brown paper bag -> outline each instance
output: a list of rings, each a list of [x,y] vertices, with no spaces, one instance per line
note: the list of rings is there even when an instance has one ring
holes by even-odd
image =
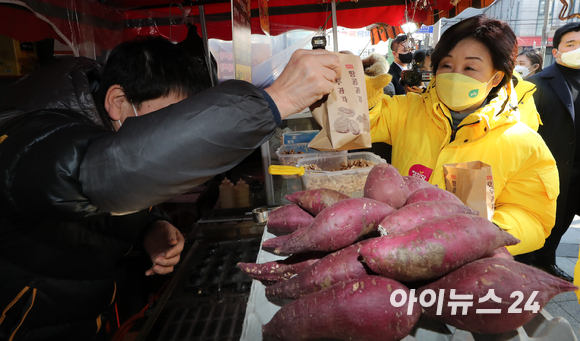
[[[446,190],[453,193],[467,206],[479,212],[479,216],[486,218],[491,221],[493,217],[495,206],[495,200],[493,179],[491,166],[480,161],[471,161],[473,162],[448,164],[443,165],[444,171]]]
[[[370,124],[363,66],[360,58],[355,55],[336,53],[339,57],[342,68],[341,76],[334,85],[334,90],[327,96],[313,104],[310,108],[313,116],[322,128],[309,144],[309,147],[319,150],[346,150],[371,148]]]

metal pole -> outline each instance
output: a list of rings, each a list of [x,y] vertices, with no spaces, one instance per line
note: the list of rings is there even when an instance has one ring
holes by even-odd
[[[547,38],[548,30],[547,25],[548,25],[551,0],[545,0],[544,17],[544,24],[542,29],[541,50],[541,54],[543,58],[545,65],[546,57],[546,52]]]
[[[206,52],[206,62],[208,69],[212,86],[214,86],[217,84],[213,84],[212,70],[213,66],[211,62],[211,55],[208,44],[208,38],[206,24],[204,6],[199,4],[198,9],[199,7],[200,22],[202,30],[202,36],[204,43],[204,48]]]
[[[275,196],[274,191],[273,178],[271,174],[269,174],[268,169],[271,164],[270,150],[269,141],[265,141],[261,146],[261,153],[263,169],[265,181],[265,187],[268,205],[275,205]]]
[[[337,27],[336,8],[336,4],[335,0],[332,0],[331,8],[332,10],[332,19],[333,29],[332,27],[333,33],[333,48],[335,52],[338,52],[338,48],[337,31]]]

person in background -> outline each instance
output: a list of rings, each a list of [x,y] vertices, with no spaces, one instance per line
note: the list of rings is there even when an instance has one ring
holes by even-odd
[[[479,15],[464,20],[454,25],[443,33],[431,56],[432,67],[435,75],[425,93],[421,94],[410,93],[404,96],[387,97],[382,94],[382,87],[372,89],[372,85],[381,85],[381,81],[367,81],[367,90],[370,112],[372,142],[386,142],[393,146],[392,164],[402,175],[420,177],[441,188],[445,188],[443,164],[476,161],[491,164],[494,184],[495,204],[493,223],[522,241],[518,244],[507,248],[514,255],[530,252],[541,248],[555,221],[556,201],[559,192],[558,173],[555,160],[542,138],[528,126],[519,121],[515,93],[510,84],[517,54],[516,36],[506,23]]]
[[[431,56],[433,51],[433,48],[429,48],[425,50],[425,59],[422,66],[418,69],[423,72],[429,72],[432,74]],[[428,86],[430,81],[424,81],[423,84],[423,91],[425,91]]]
[[[516,65],[515,70],[525,79],[542,71],[543,59],[542,55],[536,50],[529,50],[520,53],[516,60]]]
[[[555,157],[558,168],[560,180],[560,194],[557,207],[556,220],[551,233],[543,247],[535,252],[518,257],[517,260],[544,270],[569,281],[574,279],[556,265],[556,251],[562,237],[569,227],[575,215],[580,213],[580,148],[576,147],[580,141],[580,136],[577,132],[580,127],[580,119],[576,118],[576,113],[580,113],[580,40],[580,23],[569,23],[557,29],[553,38],[554,49],[552,53],[556,62],[546,68],[540,73],[526,79],[538,87],[534,95],[534,100],[543,123],[538,130]]]
[[[409,64],[413,61],[413,54],[411,50],[408,45],[407,36],[403,34],[399,35],[392,41],[390,46],[394,61],[389,68],[388,73],[392,75],[392,83],[395,89],[395,95],[405,95],[405,90],[404,86],[400,83],[401,73],[402,71],[407,69]]]
[[[431,58],[431,56],[433,52],[433,48],[429,48],[425,50],[425,54],[426,56],[423,64],[420,68],[421,71],[432,71]]]
[[[405,87],[400,83],[401,73],[402,71],[407,69],[409,64],[413,61],[413,54],[408,44],[407,36],[404,34],[400,34],[392,40],[390,47],[394,60],[389,67],[388,72],[392,77],[390,82],[385,84],[383,88],[383,93],[391,96],[398,95],[404,95],[406,92]],[[372,144],[371,151],[383,158],[389,163],[391,162],[392,147],[385,143],[379,142]]]
[[[263,90],[243,81],[231,80],[212,87],[208,73],[178,46],[161,37],[124,42],[112,51],[103,70],[97,62],[87,58],[67,58],[39,69],[14,84],[8,93],[5,112],[0,113],[0,291],[0,340],[62,340],[73,341],[102,340],[106,337],[101,318],[115,299],[123,280],[123,259],[134,247],[147,253],[152,261],[146,275],[170,273],[179,260],[185,240],[180,232],[152,207],[178,195],[234,167],[271,136],[282,119],[299,112],[332,90],[341,70],[338,57],[324,50],[300,50],[294,53],[285,69],[271,86]]]

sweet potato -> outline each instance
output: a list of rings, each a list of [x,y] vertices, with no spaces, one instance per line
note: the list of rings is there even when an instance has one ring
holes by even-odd
[[[453,202],[439,201],[420,201],[405,206],[401,208],[396,212],[386,217],[380,224],[383,231],[390,235],[401,234],[425,222],[437,218],[457,214],[467,214],[478,215],[478,212],[464,205]]]
[[[436,281],[420,288],[417,293],[418,297],[427,290],[433,290],[437,295],[437,303],[429,307],[423,306],[425,316],[471,332],[484,333],[500,333],[516,329],[529,321],[557,294],[578,289],[572,284],[535,268],[512,260],[497,258],[485,258],[467,264]],[[459,307],[454,315],[449,305],[451,289],[455,289],[455,295],[474,295],[468,299],[457,299],[453,301],[468,301],[474,305],[468,307],[466,315],[462,315],[462,308]],[[485,313],[477,309],[499,309],[499,313]],[[494,302],[489,296],[492,292],[501,302]],[[444,301],[440,302],[439,294],[440,290],[444,290]],[[516,295],[510,297],[515,291],[521,291],[522,297]],[[533,302],[537,302],[537,308],[536,312],[530,310],[534,306]],[[442,309],[438,315],[437,308],[442,302]],[[532,297],[533,291],[537,291],[537,296]],[[518,312],[509,309],[523,309]],[[528,310],[525,306],[529,301]]]
[[[391,304],[391,296],[396,289],[400,293],[404,292],[408,298],[409,290],[402,284],[390,279],[377,276],[365,276],[361,278],[339,283],[322,291],[307,295],[282,307],[262,329],[263,340],[331,340],[388,341],[400,340],[410,333],[420,316],[421,311],[418,305],[414,305],[413,310],[408,314],[406,305],[395,307]]]
[[[282,246],[285,242],[291,239],[296,238],[305,232],[306,232],[307,228],[302,228],[290,234],[278,236],[276,237],[265,240],[262,244],[262,248],[267,250],[271,250],[273,251],[278,248]]]
[[[369,172],[364,188],[364,197],[373,199],[390,205],[396,208],[403,207],[409,194],[408,186],[404,183],[403,178],[396,168],[387,163],[375,165]]]
[[[435,187],[437,186],[433,185],[426,181],[420,178],[413,176],[403,176],[403,180],[405,184],[408,188],[410,194],[415,191],[422,188]]]
[[[360,252],[364,261],[372,271],[390,278],[401,281],[411,281],[432,279],[442,276],[467,263],[478,259],[495,249],[504,246],[517,244],[519,240],[501,229],[486,219],[478,216],[462,214],[458,214],[428,221],[400,235],[388,236],[374,238],[361,247]]]
[[[369,232],[377,230],[379,222],[385,217],[396,210],[388,205],[372,199],[364,198],[350,198],[338,202],[317,215],[311,225],[305,229],[301,229],[287,236],[282,245],[275,248],[274,252],[278,254],[283,253],[288,254],[311,251],[319,251],[330,252],[350,245]]]
[[[327,255],[309,267],[288,280],[283,282],[279,282],[267,288],[266,289],[266,295],[271,297],[288,298],[298,298],[308,294],[322,290],[342,281],[359,278],[370,273],[359,259],[359,249],[364,241],[361,243],[357,243]]]
[[[410,194],[407,199],[405,205],[408,205],[416,202],[425,201],[447,201],[454,202],[459,204],[463,204],[459,198],[452,193],[434,186],[419,189]]]
[[[270,232],[277,235],[289,234],[301,228],[309,226],[315,218],[296,204],[287,204],[269,212],[268,220],[267,224],[269,233]]]
[[[319,214],[324,209],[331,206],[341,200],[350,198],[349,196],[341,192],[335,190],[324,188],[319,188],[321,189],[306,190],[293,193],[284,197],[291,202],[296,204],[308,212],[315,216]]]
[[[326,255],[326,253],[315,252],[311,253],[305,253],[292,255],[283,260],[273,261],[260,264],[254,263],[247,263],[239,262],[237,265],[240,269],[252,278],[260,281],[265,285],[271,285],[274,283],[287,280],[293,276],[303,271],[318,261]]]
[[[502,258],[512,260],[514,260],[514,258],[509,252],[506,247],[503,247],[496,249],[485,255],[481,258],[493,257],[498,258]]]

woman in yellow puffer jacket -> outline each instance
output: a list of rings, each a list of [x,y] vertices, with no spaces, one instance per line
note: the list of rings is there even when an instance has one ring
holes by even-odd
[[[529,252],[541,248],[554,223],[559,186],[558,173],[554,158],[542,139],[535,131],[520,121],[520,115],[517,108],[517,97],[511,86],[511,78],[517,53],[516,36],[506,23],[480,15],[465,20],[448,29],[442,36],[432,55],[432,63],[435,76],[425,93],[391,97],[380,94],[381,86],[389,77],[382,75],[367,79],[371,124],[372,142],[385,142],[393,146],[392,163],[401,174],[421,177],[440,187],[445,188],[443,169],[444,164],[479,160],[492,166],[495,194],[495,210],[493,222],[522,241],[518,244],[507,248],[514,255]]]
[[[540,116],[535,105],[533,95],[536,90],[536,85],[523,79],[519,72],[514,72],[512,77],[517,79],[512,81],[515,85],[515,91],[517,95],[517,102],[518,110],[520,113],[520,121],[527,125],[535,131],[538,131],[539,125],[542,124]]]

